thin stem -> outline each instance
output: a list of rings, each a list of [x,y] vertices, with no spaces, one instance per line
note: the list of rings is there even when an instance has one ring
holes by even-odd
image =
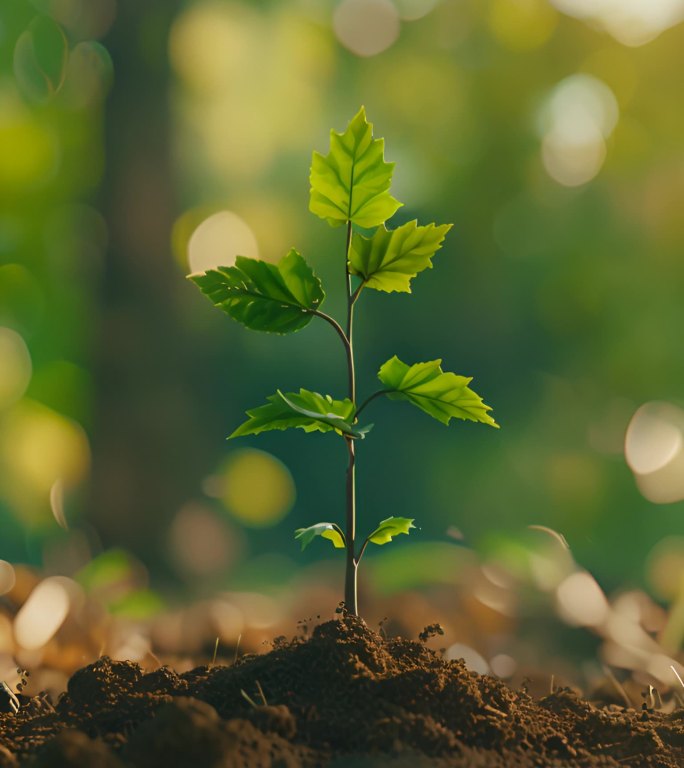
[[[327,322],[333,327],[340,337],[346,349],[349,345],[349,341],[345,332],[341,326],[334,318],[319,310],[309,310],[311,314],[324,320]]]
[[[334,318],[327,314],[318,310],[312,310],[311,314],[324,320],[330,324],[335,330],[341,339],[344,346],[347,361],[348,375],[348,386],[350,392],[354,392],[355,388],[354,375],[354,367],[353,352],[349,338],[339,323]]]
[[[380,396],[386,394],[392,390],[384,389],[375,392],[366,399],[356,411],[354,415],[354,421],[356,421],[360,414],[371,401]]]
[[[358,286],[351,296],[351,301],[352,305],[355,304],[362,290],[365,286],[365,282],[362,281]]]
[[[348,366],[349,376],[349,398],[354,404],[356,400],[354,362],[353,351],[353,311],[355,299],[352,290],[351,275],[349,271],[349,257],[351,245],[352,233],[352,224],[349,220],[347,224],[347,229],[345,253],[345,269],[347,292],[347,327],[346,336],[349,346]]]
[[[345,604],[348,611],[354,615],[358,615],[357,584],[357,562],[355,555],[356,503],[355,472],[355,441],[349,437],[345,437],[349,457],[346,478],[346,538]],[[345,267],[347,306],[347,329],[346,333],[349,393],[349,398],[355,406],[356,402],[356,389],[353,344],[353,311],[354,303],[351,284],[351,275],[349,271],[349,258],[352,236],[352,223],[349,219],[347,226],[345,252]]]
[[[356,563],[358,567],[358,565],[362,558],[366,548],[369,542],[369,538],[367,537],[364,541],[364,542],[359,553],[357,558],[356,559]]]
[[[345,538],[346,552],[346,560],[345,581],[344,600],[347,611],[354,615],[358,615],[357,582],[357,561],[355,557],[355,535],[356,519],[355,496],[355,441],[351,438],[345,437],[349,458],[346,476],[346,534]]]

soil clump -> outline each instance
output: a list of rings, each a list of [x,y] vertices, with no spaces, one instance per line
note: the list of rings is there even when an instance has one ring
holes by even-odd
[[[54,705],[44,696],[22,697],[19,713],[0,713],[0,768],[289,768],[327,766],[334,768],[410,767],[467,768],[677,768],[684,765],[684,711],[635,710],[615,705],[598,707],[564,688],[538,700],[495,679],[468,671],[462,661],[447,661],[421,643],[399,638],[384,638],[355,617],[344,616],[317,626],[309,638],[278,639],[269,654],[242,656],[234,666],[199,667],[181,675],[164,666],[146,675],[136,663],[111,661],[107,656],[73,674],[66,691]]]

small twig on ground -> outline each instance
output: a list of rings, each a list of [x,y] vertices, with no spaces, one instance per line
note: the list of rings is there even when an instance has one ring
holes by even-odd
[[[483,709],[491,713],[503,718],[507,718],[507,713],[504,712],[488,704],[484,704]]]
[[[266,697],[265,697],[263,689],[259,681],[257,679],[256,684],[258,691],[263,703],[263,706],[267,706],[268,704]]]
[[[246,701],[255,709],[258,709],[259,705],[254,701],[244,689],[241,689],[241,694]]]
[[[216,639],[212,658],[209,666],[210,668],[214,666],[216,661],[219,644],[219,638],[217,635]]]
[[[684,689],[684,681],[678,672],[674,665],[670,665],[670,667],[675,675],[682,686]]]
[[[615,676],[611,669],[605,665],[602,665],[602,670],[608,679],[620,695],[628,708],[634,708],[633,702],[631,700],[625,689]]]

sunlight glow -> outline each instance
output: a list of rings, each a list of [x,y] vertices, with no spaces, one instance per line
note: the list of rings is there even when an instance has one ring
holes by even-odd
[[[625,458],[634,475],[641,493],[650,501],[657,503],[672,503],[684,499],[684,411],[670,403],[653,401],[645,404],[637,410],[629,424],[625,438]]]
[[[625,45],[632,46],[640,46],[654,39],[667,29],[677,24],[684,19],[684,0],[551,0],[552,4],[565,14],[585,20],[590,24],[602,28],[617,40]]]
[[[344,0],[334,12],[333,25],[334,31],[339,41],[348,49],[359,56],[368,57],[376,55],[390,47],[398,39],[400,28],[399,13],[390,0]]]
[[[236,214],[225,209],[213,214],[203,221],[194,231],[188,242],[188,260],[191,273],[202,272],[218,266],[233,266],[238,255],[254,258],[259,258],[257,241],[250,227]]]

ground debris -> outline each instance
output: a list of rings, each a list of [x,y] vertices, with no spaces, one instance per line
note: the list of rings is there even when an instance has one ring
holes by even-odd
[[[234,666],[199,667],[180,676],[166,666],[145,675],[137,664],[103,658],[73,674],[66,692],[53,707],[27,704],[16,713],[0,713],[0,768],[56,766],[87,768],[200,768],[352,766],[434,766],[438,768],[675,768],[684,765],[684,719],[679,709],[669,714],[653,709],[644,720],[640,709],[596,706],[571,691],[560,688],[540,700],[511,689],[497,679],[469,672],[462,661],[447,661],[420,642],[384,637],[353,616],[344,615],[314,627],[306,639],[279,640],[268,654],[242,656]],[[257,693],[246,699],[241,692]]]

